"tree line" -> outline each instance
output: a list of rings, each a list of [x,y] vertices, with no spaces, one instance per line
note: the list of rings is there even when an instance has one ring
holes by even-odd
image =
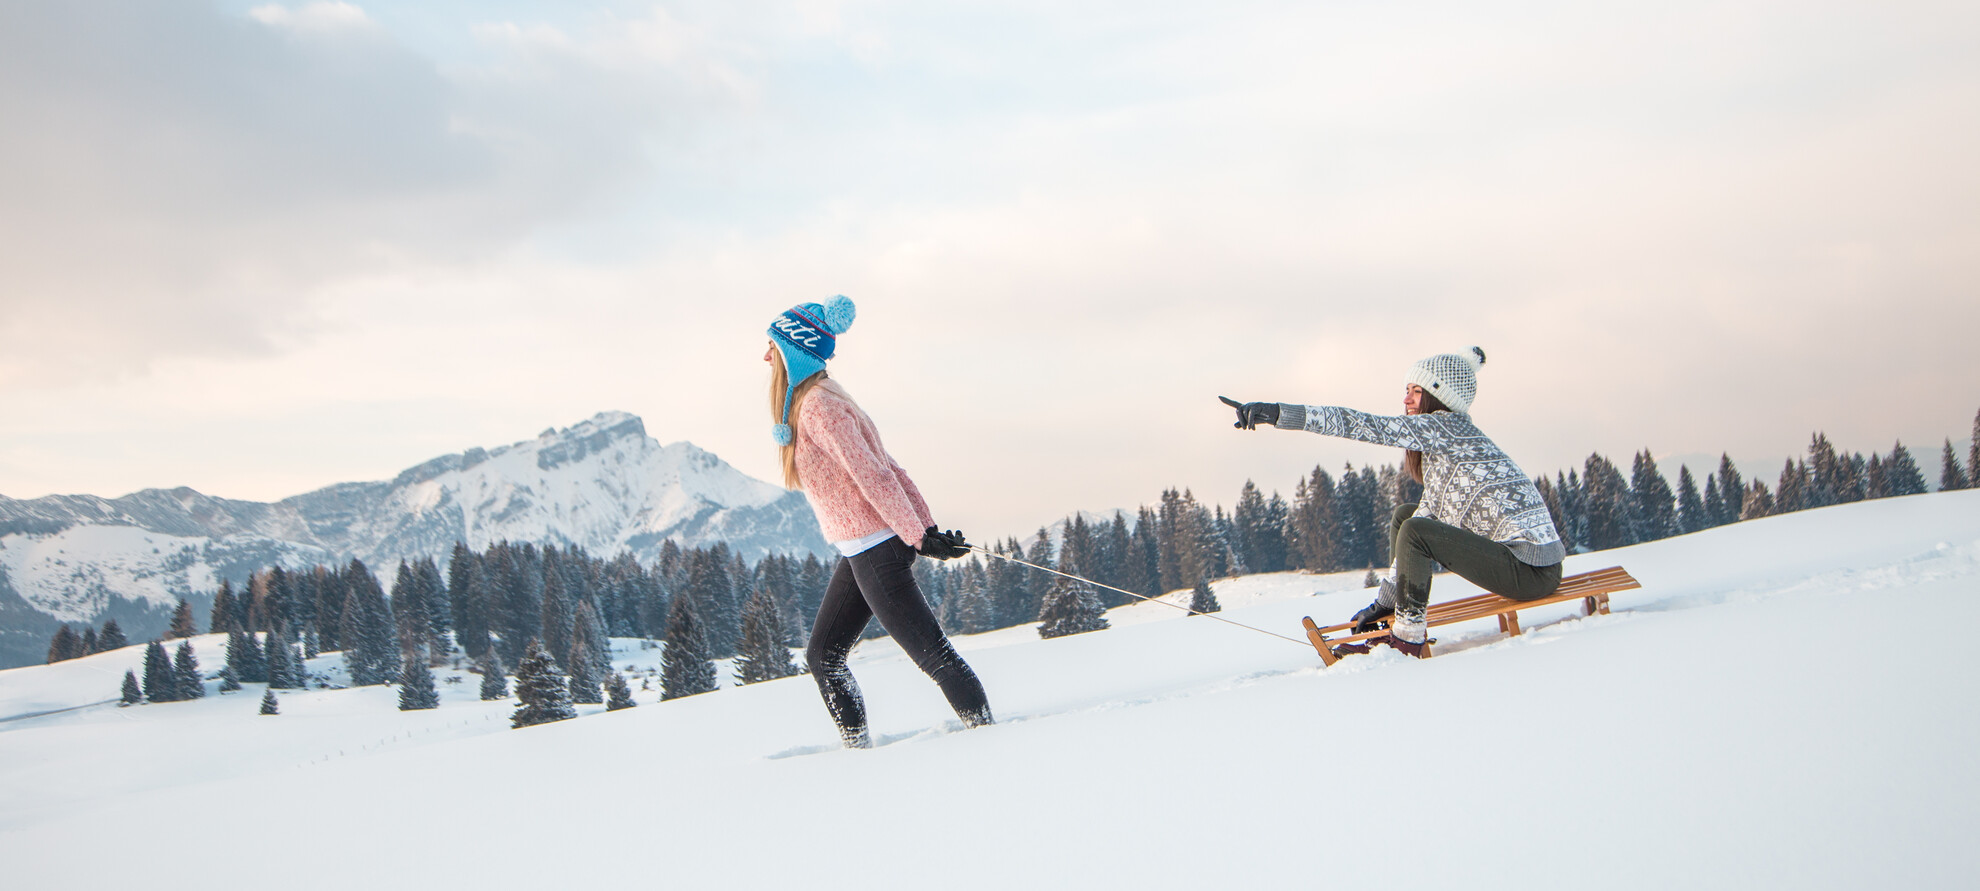
[[[340,652],[352,685],[399,684],[402,709],[436,706],[431,667],[457,659],[482,676],[483,699],[506,699],[512,665],[520,721],[556,720],[576,702],[631,706],[630,686],[610,664],[610,637],[666,642],[659,673],[663,700],[710,691],[721,685],[716,661],[730,658],[736,682],[753,683],[803,672],[790,655],[807,637],[833,568],[815,555],[771,555],[751,564],[722,544],[688,550],[668,541],[651,567],[625,553],[603,560],[575,547],[504,541],[478,551],[457,542],[443,572],[432,558],[399,562],[389,595],[364,563],[256,571],[239,590],[224,580],[215,595],[207,630],[229,635],[222,690],[250,681],[281,690],[309,684],[305,660]],[[1396,506],[1420,498],[1421,486],[1393,466],[1347,466],[1337,478],[1320,466],[1296,482],[1291,500],[1246,482],[1229,511],[1172,487],[1136,512],[1092,521],[1079,513],[1022,541],[1014,536],[988,545],[995,557],[914,564],[916,577],[947,632],[966,635],[1035,622],[1045,637],[1105,629],[1105,610],[1133,599],[1193,588],[1192,610],[1214,611],[1213,579],[1288,570],[1335,572],[1389,566],[1389,520]],[[1726,455],[1700,481],[1683,465],[1673,487],[1648,449],[1633,456],[1628,476],[1606,456],[1593,452],[1581,466],[1534,480],[1571,552],[1624,546],[1808,508],[1927,492],[1924,473],[1900,441],[1887,453],[1846,453],[1817,431],[1803,457],[1788,459],[1774,484],[1745,478]],[[144,682],[127,678],[149,702],[191,697],[180,669],[156,642],[158,670],[148,650]],[[113,620],[100,633],[60,628],[50,646],[50,662],[126,645]],[[1975,443],[1962,465],[1948,438],[1942,454],[1940,489],[1972,488],[1980,461],[1980,413],[1975,415]],[[190,606],[180,600],[168,638],[197,634]],[[1040,573],[1013,560],[1065,574]]]

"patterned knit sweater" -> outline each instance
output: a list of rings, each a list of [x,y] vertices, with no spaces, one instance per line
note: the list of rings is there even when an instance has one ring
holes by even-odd
[[[912,480],[885,450],[873,421],[829,378],[813,388],[801,404],[795,432],[796,463],[801,483],[826,538],[832,542],[852,541],[890,528],[909,547],[919,547],[925,529],[935,524],[930,511]]]
[[[1434,519],[1507,545],[1517,558],[1531,566],[1548,566],[1563,561],[1567,551],[1535,485],[1503,451],[1476,427],[1467,414],[1445,411],[1418,415],[1380,416],[1338,407],[1281,404],[1277,428],[1300,430],[1423,452],[1424,493],[1415,516]]]

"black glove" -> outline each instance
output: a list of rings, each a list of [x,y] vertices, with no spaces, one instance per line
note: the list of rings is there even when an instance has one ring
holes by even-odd
[[[1280,406],[1275,402],[1263,402],[1241,403],[1220,395],[1219,400],[1236,410],[1238,419],[1234,426],[1239,429],[1253,429],[1260,424],[1269,427],[1275,426],[1279,418]]]
[[[1381,621],[1394,615],[1394,609],[1375,601],[1356,613],[1351,619],[1355,624],[1350,633],[1359,634],[1377,630],[1381,627]]]
[[[916,550],[921,555],[936,559],[947,560],[966,555],[970,548],[959,530],[941,531],[935,526],[930,526],[924,532],[920,545]]]

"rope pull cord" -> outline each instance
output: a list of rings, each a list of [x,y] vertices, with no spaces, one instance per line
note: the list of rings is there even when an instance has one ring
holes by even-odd
[[[1070,579],[1082,583],[1120,593],[1141,600],[1159,604],[1183,611],[1191,615],[1201,616],[1295,644],[1303,649],[1310,648],[1310,642],[1296,639],[1260,628],[1233,621],[1213,614],[1194,611],[1185,606],[1130,591],[997,553],[978,545],[965,544],[965,547],[974,552],[1015,564]]]

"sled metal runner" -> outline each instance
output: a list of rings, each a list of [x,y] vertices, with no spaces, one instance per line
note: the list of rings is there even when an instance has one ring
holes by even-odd
[[[1609,595],[1619,591],[1640,588],[1641,584],[1621,567],[1616,566],[1564,578],[1555,594],[1538,600],[1519,601],[1488,593],[1430,606],[1427,615],[1427,625],[1433,627],[1495,616],[1502,631],[1515,636],[1522,633],[1517,612],[1528,608],[1577,600],[1583,601],[1584,615],[1608,614]],[[1327,635],[1351,630],[1353,622],[1324,627],[1318,626],[1310,616],[1302,619],[1307,636],[1325,664],[1331,666],[1340,658],[1333,649],[1337,646],[1387,635],[1389,621],[1384,619],[1377,630],[1337,637]],[[1430,647],[1425,646],[1424,657],[1431,656]]]

